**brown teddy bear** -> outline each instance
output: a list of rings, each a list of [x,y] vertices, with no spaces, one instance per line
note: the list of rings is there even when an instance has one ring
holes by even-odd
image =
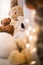
[[[10,18],[4,18],[1,22],[2,25],[5,26],[9,24],[10,24],[11,20]]]
[[[6,32],[12,35],[13,35],[14,31],[14,29],[13,25],[10,25],[11,19],[9,18],[4,18],[1,22],[1,24],[4,26],[0,26],[0,32]]]

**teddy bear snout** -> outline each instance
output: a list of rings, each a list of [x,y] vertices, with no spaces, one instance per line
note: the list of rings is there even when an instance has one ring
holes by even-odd
[[[21,28],[23,28],[24,30],[25,27],[23,23],[21,23]]]

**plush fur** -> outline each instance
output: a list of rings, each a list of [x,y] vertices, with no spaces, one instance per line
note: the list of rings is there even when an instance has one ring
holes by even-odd
[[[2,25],[5,26],[11,23],[11,19],[9,18],[4,18],[1,22]]]
[[[18,15],[19,16],[22,16],[23,14],[23,10],[21,6],[16,6],[12,8],[11,9],[9,13],[9,14],[11,18],[11,19],[16,20],[17,20]]]
[[[12,64],[21,64],[25,63],[26,59],[25,60],[25,56],[22,52],[21,54],[18,50],[13,51],[10,55],[9,58],[9,59]]]
[[[1,27],[2,31],[0,32],[5,32],[11,34],[12,36],[14,32],[14,28],[13,25],[5,25],[7,26],[3,26]]]
[[[4,18],[1,22],[2,27],[1,25],[0,28],[0,32],[5,32],[10,34],[13,35],[14,31],[14,27],[15,26],[11,25],[10,26],[11,20],[10,18]]]
[[[13,37],[9,34],[4,32],[0,32],[0,57],[6,57],[4,58],[8,57],[11,52],[17,48],[16,44]]]

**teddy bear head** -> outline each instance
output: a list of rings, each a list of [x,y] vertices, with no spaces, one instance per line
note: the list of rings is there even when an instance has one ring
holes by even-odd
[[[10,34],[13,35],[14,31],[14,26],[12,25],[10,25],[11,19],[9,18],[4,18],[1,22],[2,27],[1,25],[0,28],[0,32],[5,32]]]
[[[22,7],[18,6],[14,6],[16,7],[12,7],[9,13],[9,14],[11,18],[11,19],[16,20],[17,20],[18,15],[19,16],[23,16],[23,11]]]
[[[1,28],[1,32],[5,32],[11,34],[12,36],[14,32],[14,28],[13,25],[5,25],[7,26],[2,26]]]

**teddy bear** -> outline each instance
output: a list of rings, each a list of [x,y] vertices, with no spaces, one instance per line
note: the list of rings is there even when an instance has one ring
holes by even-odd
[[[17,49],[17,46],[15,41],[13,37],[14,28],[13,25],[10,25],[11,19],[9,18],[5,18],[1,21],[0,32],[0,57],[3,58],[7,58],[12,51]]]
[[[21,20],[17,18],[20,16],[22,17],[23,15],[23,8],[20,6],[15,6],[11,8],[9,12],[9,15],[11,19],[11,23],[10,24],[14,26],[16,26],[16,22],[21,22],[18,20]]]
[[[1,20],[0,32],[5,32],[10,34],[13,35],[14,31],[14,27],[15,26],[11,25],[10,26],[11,20],[10,18],[3,18],[5,19]]]
[[[16,29],[15,33],[13,37],[14,37],[14,40],[15,40],[18,49],[17,50],[13,50],[9,56],[8,58],[9,60],[12,64],[24,64],[24,63],[28,63],[29,62],[30,63],[32,59],[32,54],[34,52],[34,50],[37,50],[34,48],[34,44],[31,43],[36,42],[35,40],[33,42],[32,41],[29,41],[29,38],[31,39],[32,38],[32,36],[31,37],[29,37],[31,34],[34,34],[32,33],[30,34],[30,31],[34,29],[32,29],[34,26],[32,26],[32,28],[31,27],[30,25],[33,25],[31,24],[31,18],[30,17],[34,14],[36,13],[34,11],[31,11],[32,12],[32,14],[29,13],[30,15],[29,17],[30,19],[28,19],[28,16],[25,19],[22,19],[22,22],[21,19],[19,18],[19,21],[17,21],[16,22],[14,21],[14,23],[16,23],[16,25],[15,26],[16,28],[15,29]],[[28,12],[28,9],[24,11],[27,11]],[[14,20],[18,20],[18,18]],[[19,24],[19,22],[21,23]],[[27,14],[25,15],[26,16]],[[30,12],[30,10],[29,11]],[[32,20],[33,21],[33,19]],[[32,42],[30,43],[30,42]],[[34,17],[33,17],[34,18]],[[29,23],[30,23],[30,24]],[[16,26],[17,26],[17,27]],[[30,26],[30,27],[29,26]],[[36,33],[35,33],[36,34]],[[33,45],[33,46],[32,46]],[[33,49],[33,50],[32,50]]]
[[[11,19],[9,18],[3,18],[5,19],[1,20],[1,24],[4,26],[9,25],[11,23]]]
[[[14,38],[12,37],[14,30],[14,29],[13,25],[10,25],[11,21],[11,19],[9,18],[3,18],[5,19],[1,20],[0,33],[0,57],[5,57],[5,58],[9,56],[10,52],[15,49],[16,49],[16,44],[14,44],[15,42],[14,43]]]
[[[31,35],[32,34],[34,33],[31,32],[31,34],[30,34],[29,33],[31,29],[29,26],[29,20],[28,19],[24,19],[23,22],[22,21],[19,27],[18,25],[19,30],[16,32],[14,36],[13,36],[17,46],[17,50],[13,50],[9,56],[8,58],[9,60],[12,64],[17,64],[15,65],[20,64],[26,64],[24,63],[28,64],[26,63],[31,63],[33,56],[33,55],[36,51],[36,48],[34,43],[35,43],[37,39],[36,40],[37,36],[35,38],[34,36],[34,35],[33,36],[34,38],[34,39],[33,40]],[[36,31],[35,34],[37,34]],[[31,40],[32,41],[29,40],[30,38]],[[21,28],[21,29],[20,30],[20,28]],[[33,32],[33,29],[32,30]],[[38,30],[37,29],[37,31],[38,31]],[[35,57],[35,59],[36,59],[36,58]],[[34,60],[34,59],[33,58],[33,60]]]
[[[19,16],[23,16],[23,10],[21,6],[14,6],[16,7],[12,7],[9,13],[9,14],[12,20],[13,19],[14,21],[17,20],[18,15]]]
[[[30,58],[31,58],[31,52],[30,52],[30,49],[27,50],[27,47],[29,47],[28,38],[25,32],[27,29],[28,28],[29,21],[26,19],[26,20],[24,20],[21,22],[20,26],[18,26],[18,28],[19,30],[17,30],[17,32],[16,31],[13,37],[14,37],[14,40],[15,40],[18,49],[17,50],[14,50],[11,53],[8,58],[10,62],[13,64],[24,64],[27,63],[28,61],[30,62],[31,59]],[[20,28],[21,28],[21,29]],[[28,45],[28,46],[27,46]]]
[[[12,51],[17,49],[16,43],[15,42],[13,36],[8,33],[4,32],[0,32],[0,57],[3,58],[7,58]]]

